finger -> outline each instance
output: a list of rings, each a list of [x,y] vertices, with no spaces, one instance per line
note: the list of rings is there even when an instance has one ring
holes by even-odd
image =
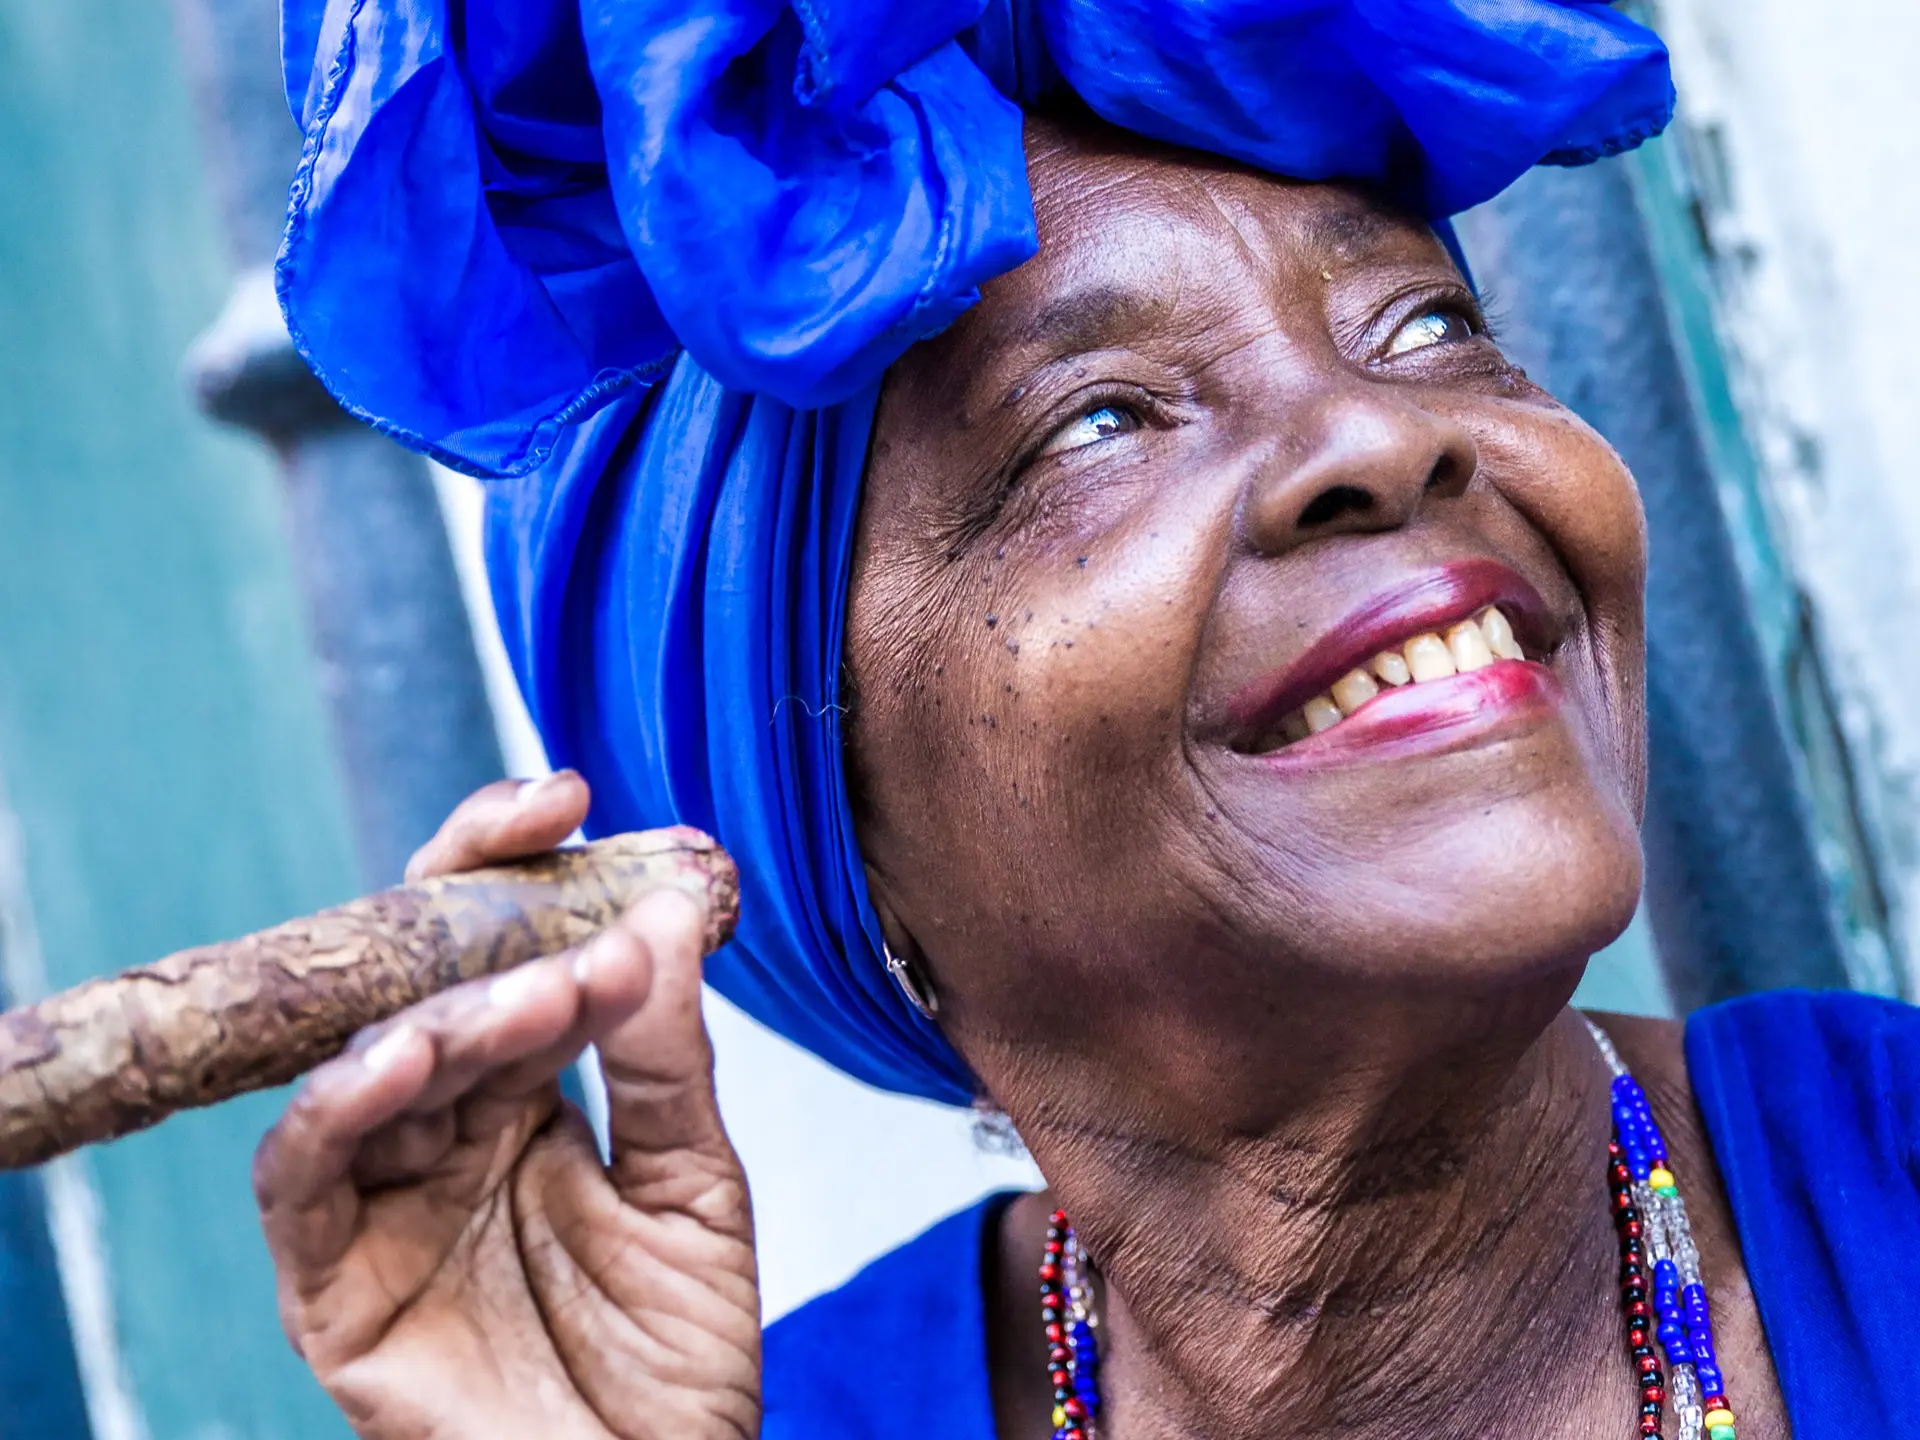
[[[360,1203],[350,1172],[363,1139],[400,1114],[426,1084],[433,1070],[433,1049],[428,1037],[404,1022],[390,1029],[374,1046],[332,1060],[312,1073],[256,1151],[252,1181],[266,1237],[277,1264],[303,1273],[331,1268],[352,1240]]]
[[[271,1247],[280,1261],[323,1275],[352,1240],[362,1185],[391,1186],[430,1178],[455,1152],[441,1137],[457,1127],[449,1107],[489,1072],[550,1049],[576,1021],[580,990],[571,973],[573,957],[564,955],[533,963],[499,977],[470,982],[417,1005],[389,1024],[362,1033],[348,1054],[315,1071],[256,1154],[256,1192]],[[523,1104],[495,1115],[487,1133],[458,1133],[455,1140],[484,1140],[525,1119]]]
[[[407,867],[406,878],[410,882],[463,871],[555,848],[583,823],[591,795],[585,781],[572,770],[562,770],[535,781],[497,781],[473,793],[456,808],[433,837],[414,854]]]
[[[598,1042],[607,1088],[615,1183],[624,1190],[646,1184],[650,1158],[690,1149],[729,1158],[733,1155],[719,1116],[713,1085],[712,1052],[700,1004],[705,915],[699,902],[683,890],[662,890],[648,896],[623,917],[620,928],[645,946],[651,962],[651,981],[645,1003],[607,1032]]]
[[[561,1045],[579,1024],[582,995],[574,974],[575,952],[565,952],[522,965],[503,974],[462,984],[404,1012],[404,1020],[430,1037],[436,1058],[431,1077],[406,1107],[409,1114],[425,1115],[452,1105],[492,1074],[542,1055]]]
[[[578,994],[575,1023],[547,1050],[494,1070],[478,1087],[491,1096],[510,1098],[521,1096],[554,1078],[563,1068],[577,1060],[588,1045],[594,1044],[638,1010],[647,1000],[652,983],[653,961],[649,947],[625,924],[616,923],[564,958]]]
[[[384,1188],[437,1172],[451,1156],[459,1140],[459,1128],[454,1110],[442,1109],[425,1115],[403,1114],[366,1137],[353,1159],[351,1171],[352,1182],[363,1191]]]

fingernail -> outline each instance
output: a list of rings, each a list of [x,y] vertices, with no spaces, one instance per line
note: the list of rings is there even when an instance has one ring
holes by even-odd
[[[487,993],[489,1004],[498,1009],[513,1009],[524,1001],[540,984],[539,972],[529,967],[510,971],[493,979],[489,985]]]
[[[416,1032],[412,1025],[400,1025],[385,1034],[361,1054],[362,1065],[370,1072],[378,1074],[390,1068],[410,1045]]]
[[[523,782],[515,796],[514,802],[516,806],[524,807],[532,804],[552,793],[565,782],[568,772],[558,771],[542,777]]]

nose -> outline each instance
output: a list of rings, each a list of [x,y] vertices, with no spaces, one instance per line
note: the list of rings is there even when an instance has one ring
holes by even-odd
[[[1457,496],[1465,490],[1477,470],[1477,448],[1471,435],[1459,423],[1421,407],[1413,397],[1380,384],[1361,382],[1303,402],[1285,417],[1286,434],[1250,477],[1241,499],[1240,525],[1245,543],[1256,553],[1278,554],[1314,538],[1391,530],[1408,524],[1429,498]]]

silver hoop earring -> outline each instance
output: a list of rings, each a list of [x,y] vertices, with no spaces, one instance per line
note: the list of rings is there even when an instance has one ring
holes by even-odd
[[[930,1021],[936,1019],[939,1002],[929,986],[917,977],[908,962],[893,953],[883,938],[882,948],[886,968],[910,1004],[921,1016]]]

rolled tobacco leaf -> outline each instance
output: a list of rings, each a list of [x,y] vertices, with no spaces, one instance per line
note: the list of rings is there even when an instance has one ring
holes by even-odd
[[[175,1113],[290,1081],[341,1052],[355,1033],[443,990],[582,943],[654,888],[677,885],[704,899],[709,919],[705,946],[710,953],[730,936],[738,911],[737,875],[731,859],[709,836],[683,827],[627,834],[503,866],[402,886],[232,941],[191,949],[0,1015],[0,1171],[31,1166],[82,1146],[146,1128]]]

